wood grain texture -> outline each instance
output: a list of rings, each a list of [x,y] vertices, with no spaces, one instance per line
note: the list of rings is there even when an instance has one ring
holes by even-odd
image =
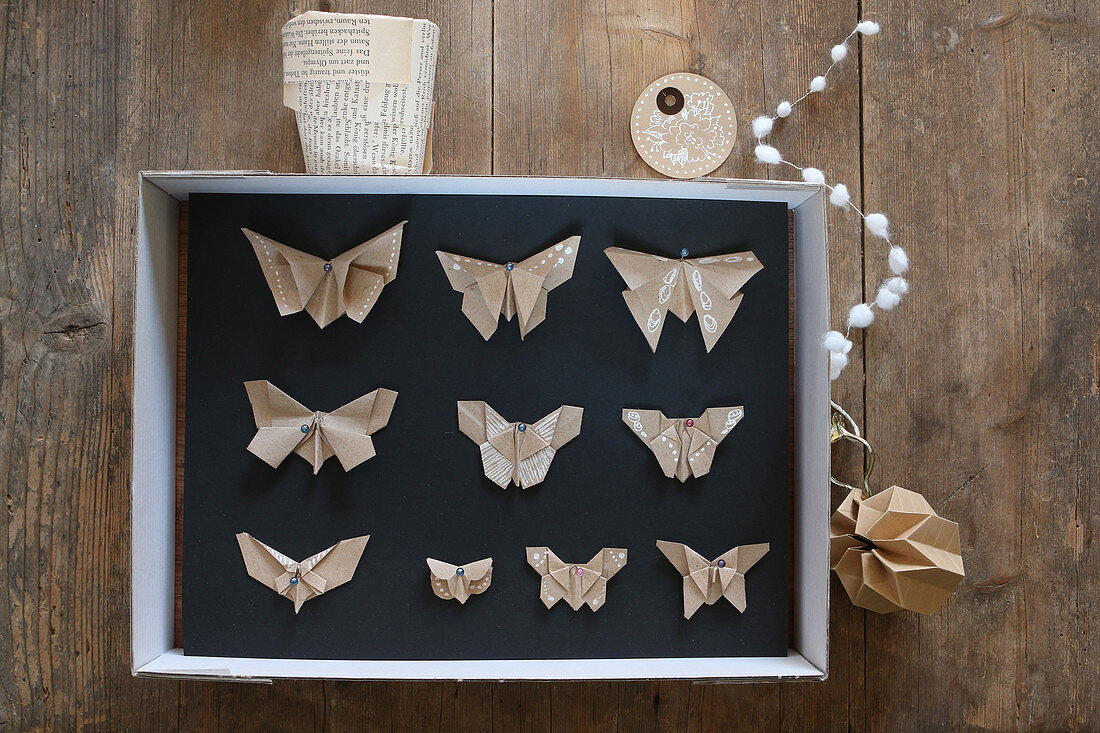
[[[1098,192],[1098,13],[1094,3],[977,0],[960,6],[900,0],[754,0],[462,1],[165,3],[26,0],[0,5],[0,471],[5,483],[0,535],[0,729],[390,730],[1063,729],[1100,729],[1100,665],[1090,644],[1099,598],[1095,534],[1100,341],[1096,299]],[[750,117],[799,92],[861,12],[883,23],[884,33],[859,45],[830,79],[830,89],[776,129],[775,141],[789,158],[846,183],[866,210],[885,210],[914,262],[912,295],[860,338],[834,396],[864,422],[881,455],[875,481],[922,491],[943,514],[960,522],[968,578],[943,610],[931,617],[864,614],[833,584],[830,679],[824,683],[716,686],[673,682],[591,683],[412,683],[282,682],[266,686],[133,679],[128,668],[130,412],[137,171],[156,168],[231,168],[299,171],[303,168],[293,118],[278,97],[278,28],[289,16],[310,8],[430,17],[444,30],[437,81],[436,172],[655,176],[634,153],[625,122],[637,93],[661,74],[684,69],[714,78],[734,100],[741,124],[734,152],[715,176],[788,177],[751,162]],[[858,221],[837,211],[830,216],[832,306],[838,314],[876,289],[885,269],[881,243],[863,238]],[[844,452],[833,468],[858,475],[858,457]]]

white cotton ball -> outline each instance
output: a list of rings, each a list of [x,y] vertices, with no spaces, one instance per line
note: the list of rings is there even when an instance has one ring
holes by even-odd
[[[830,353],[836,353],[847,354],[851,349],[853,345],[843,334],[837,331],[828,331],[823,338],[823,345]]]
[[[866,216],[865,220],[865,224],[868,231],[877,236],[885,238],[888,230],[889,222],[885,215],[880,213],[873,213]]]
[[[791,114],[792,110],[792,104],[788,101],[782,101],[777,107],[776,113],[778,117],[785,118]]]
[[[833,189],[829,196],[830,202],[837,206],[842,207],[847,206],[850,200],[850,196],[847,187],[843,184],[837,184]]]
[[[864,36],[868,36],[877,34],[882,29],[878,23],[871,21],[861,21],[856,25],[856,30]]]
[[[908,293],[911,288],[905,279],[901,277],[894,277],[886,281],[885,286],[893,292],[899,295],[904,295]]]
[[[821,75],[815,77],[811,80],[809,88],[811,92],[822,92],[826,87],[827,80],[825,76],[819,76]]]
[[[782,162],[782,157],[778,150],[774,147],[762,144],[758,144],[755,148],[755,156],[761,163],[770,164],[778,164]]]
[[[876,297],[875,304],[881,309],[885,311],[891,310],[900,303],[901,296],[893,291],[884,283],[880,288]]]
[[[853,307],[849,312],[848,325],[852,327],[861,328],[865,328],[870,325],[874,320],[874,314],[868,304],[863,303]]]
[[[836,380],[844,369],[848,364],[848,357],[842,353],[831,352],[829,355],[829,376],[830,380]]]
[[[848,51],[848,47],[844,44],[838,44],[831,48],[831,57],[834,62],[839,62],[846,58]]]
[[[903,249],[894,245],[890,250],[888,257],[889,266],[892,272],[897,275],[903,275],[909,270],[909,261],[907,256]]]
[[[754,136],[758,139],[765,137],[770,133],[773,127],[773,119],[766,116],[759,116],[752,121],[752,128]]]
[[[807,182],[824,184],[825,180],[824,173],[820,170],[812,167],[808,167],[802,170],[802,179]]]

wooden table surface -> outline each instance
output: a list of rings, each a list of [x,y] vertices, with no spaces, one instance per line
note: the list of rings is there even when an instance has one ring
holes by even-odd
[[[1100,572],[1096,545],[1100,355],[1097,247],[1100,171],[1097,3],[1079,2],[865,0],[429,1],[296,3],[281,1],[13,0],[0,4],[3,77],[0,93],[0,472],[6,485],[0,526],[0,679],[0,730],[35,728],[297,730],[309,728],[606,730],[849,729],[1100,729],[1100,667],[1091,624],[1100,624]],[[799,94],[861,15],[883,23],[883,33],[855,46],[824,94],[809,101],[774,137],[786,155],[846,183],[864,210],[886,212],[913,262],[912,293],[857,341],[833,396],[858,418],[879,450],[875,482],[922,491],[942,514],[959,522],[967,579],[936,615],[876,615],[853,608],[834,579],[830,678],[824,683],[708,685],[683,682],[523,683],[388,683],[288,682],[260,685],[134,679],[129,671],[129,504],[137,175],[142,169],[303,169],[293,114],[281,105],[279,27],[293,14],[311,8],[429,17],[442,27],[435,124],[435,172],[654,177],[632,148],[626,121],[639,90],[664,73],[687,70],[714,78],[734,100],[742,125],[734,152],[715,176],[790,176],[754,163],[747,122],[760,111]],[[863,240],[858,220],[833,209],[829,227],[834,320],[876,288],[886,270],[881,242]],[[855,476],[856,458],[843,450],[833,469]]]

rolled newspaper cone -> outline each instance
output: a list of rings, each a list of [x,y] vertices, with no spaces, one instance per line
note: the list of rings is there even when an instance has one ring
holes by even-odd
[[[284,104],[295,110],[307,173],[315,174],[415,174],[431,172],[431,127],[433,90],[440,29],[428,20],[372,15],[309,11],[288,21],[282,29]]]

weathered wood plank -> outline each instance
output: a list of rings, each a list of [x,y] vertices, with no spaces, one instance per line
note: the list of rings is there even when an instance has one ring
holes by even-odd
[[[865,197],[870,210],[891,209],[897,236],[912,252],[914,291],[902,309],[868,334],[867,428],[880,447],[882,486],[895,481],[922,492],[947,516],[960,522],[968,578],[943,610],[930,617],[869,615],[867,633],[868,716],[876,728],[909,718],[949,727],[1095,729],[1096,674],[1081,625],[1096,597],[1097,565],[1088,563],[1092,477],[1097,475],[1096,319],[1092,291],[1096,282],[1096,94],[1095,38],[1096,8],[1086,5],[977,3],[954,7],[905,3],[871,6],[892,25],[906,28],[865,44]],[[868,241],[867,289],[876,288],[882,268],[881,248]]]
[[[0,473],[3,477],[6,511],[1,512],[0,597],[6,610],[0,636],[0,725],[11,729],[109,727],[121,718],[169,727],[175,716],[175,684],[140,687],[128,674],[126,620],[129,614],[127,521],[130,431],[129,420],[132,272],[130,212],[123,213],[115,194],[122,55],[104,51],[118,48],[127,31],[128,15],[108,6],[90,10],[71,2],[5,4],[2,36],[3,78],[0,96],[0,296]]]

